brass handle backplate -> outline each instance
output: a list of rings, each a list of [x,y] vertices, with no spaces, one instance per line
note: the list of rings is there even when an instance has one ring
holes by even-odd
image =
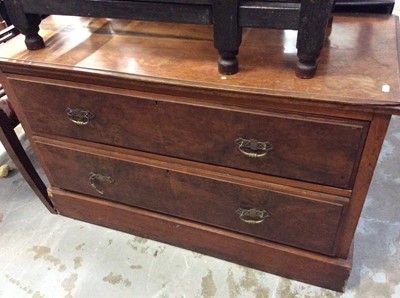
[[[265,219],[269,217],[270,215],[267,211],[263,210],[258,210],[253,208],[251,209],[244,209],[240,208],[236,210],[236,212],[239,216],[240,220],[248,224],[258,224],[262,223]]]
[[[114,182],[114,179],[109,176],[106,176],[99,174],[91,172],[89,174],[89,182],[91,187],[100,194],[104,194],[104,190],[99,188],[96,184],[96,181],[104,182],[108,182],[110,184]]]
[[[90,120],[94,119],[94,114],[88,110],[74,109],[68,107],[65,112],[69,120],[78,125],[85,125],[89,124]]]
[[[240,137],[235,140],[235,144],[238,146],[238,150],[243,154],[251,158],[258,158],[266,156],[268,152],[272,150],[273,148],[272,144],[268,142],[261,142],[254,139],[244,139]]]

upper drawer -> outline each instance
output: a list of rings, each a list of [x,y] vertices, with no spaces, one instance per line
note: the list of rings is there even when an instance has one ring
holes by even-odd
[[[44,160],[48,176],[52,186],[114,201],[212,225],[297,247],[332,255],[339,226],[348,200],[343,198],[255,181],[253,181],[208,170],[199,169],[185,164],[176,164],[177,160],[169,158],[152,159],[156,155],[133,152],[121,149],[116,152],[110,152],[109,148],[93,148],[81,143],[72,144],[39,137],[35,138],[37,147]]]
[[[122,90],[83,85],[79,86],[65,83],[61,85],[11,78],[10,82],[26,118],[34,133],[49,133],[113,145],[201,162],[336,187],[351,189],[368,127],[368,122],[328,117],[324,118],[307,115],[281,114],[213,106],[201,106],[189,104],[160,95],[135,93]]]

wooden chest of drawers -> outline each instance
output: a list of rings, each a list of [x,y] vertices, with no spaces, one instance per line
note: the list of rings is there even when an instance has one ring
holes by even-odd
[[[391,115],[400,112],[397,51],[397,19],[388,16],[379,18],[365,17],[337,17],[329,45],[322,53],[319,72],[314,79],[307,81],[295,79],[287,62],[295,58],[292,32],[248,30],[245,35],[242,58],[252,67],[232,77],[222,77],[213,70],[212,51],[206,45],[212,42],[209,27],[165,25],[111,20],[64,17],[47,18],[42,26],[48,48],[35,52],[27,52],[21,39],[17,38],[1,48],[1,79],[50,181],[49,192],[56,211],[63,215],[155,239],[267,271],[332,289],[341,290],[350,272],[352,240]],[[270,65],[264,65],[266,56],[275,57]]]

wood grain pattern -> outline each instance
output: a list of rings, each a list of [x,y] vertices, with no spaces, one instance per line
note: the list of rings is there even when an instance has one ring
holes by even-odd
[[[332,33],[320,58],[317,76],[311,81],[295,80],[290,66],[295,58],[295,39],[289,31],[244,30],[240,58],[242,65],[248,63],[237,75],[222,77],[215,72],[211,27],[63,17],[50,17],[41,26],[48,48],[28,53],[18,39],[0,48],[0,76],[53,187],[53,202],[63,215],[164,241],[257,268],[340,291],[349,274],[352,240],[391,115],[400,113],[398,46],[399,27],[396,18],[389,16],[338,16],[334,21]],[[267,163],[244,161],[232,142],[237,136],[271,142],[274,148],[267,157]],[[233,215],[238,208],[265,210],[271,213],[264,223],[269,229],[244,226]],[[95,117],[85,127],[77,127],[66,118],[65,109],[70,106],[93,111]],[[90,171],[114,178],[113,183],[92,178],[89,182]],[[90,183],[105,191],[97,195]],[[224,209],[230,214],[222,217]]]
[[[313,194],[321,193],[325,193],[328,201],[334,201],[341,197],[350,198],[353,190],[342,189],[294,180],[265,175],[236,169],[196,162],[176,158],[153,154],[141,151],[135,151],[135,157],[154,161],[154,166],[161,166],[167,163],[178,165],[186,168],[190,168],[193,171],[202,171],[207,172],[210,177],[217,179],[221,177],[239,177],[247,182],[247,184],[255,187],[259,187],[259,182],[267,184],[269,188],[278,191],[293,189],[295,193],[301,190],[307,196],[311,198],[316,198]],[[69,146],[75,150],[79,150],[80,146],[86,146],[91,147],[94,153],[99,154],[97,150],[105,150],[111,152],[120,153],[124,155],[130,155],[131,149],[102,144],[95,143],[87,141],[54,135],[41,133],[43,134],[31,136],[34,145],[36,148],[36,142],[43,142],[53,144],[57,147],[60,142],[69,143]],[[238,183],[234,179],[233,183]]]
[[[11,86],[34,133],[48,133],[151,152],[175,157],[275,176],[347,189],[351,189],[368,127],[368,122],[341,119],[328,117],[324,118],[310,115],[263,113],[259,111],[236,111],[228,107],[223,110],[217,107],[203,107],[196,105],[170,103],[163,95],[140,94],[128,97],[120,95],[120,90],[105,92],[96,86],[86,86],[80,90],[73,84],[58,85],[15,79],[10,79]],[[235,142],[237,138],[252,139],[272,143],[273,149],[266,156],[258,159],[247,157],[240,152]],[[78,126],[70,121],[66,115],[66,108],[78,108],[92,113],[95,117],[87,126]]]
[[[193,174],[189,169],[165,163],[162,167],[155,167],[152,160],[136,160],[133,150],[129,156],[98,149],[95,154],[93,148],[82,146],[78,149],[72,147],[67,143],[58,142],[57,146],[45,144],[45,139],[36,142],[40,155],[45,156],[45,162],[50,174],[49,178],[52,186],[93,196],[97,196],[131,206],[135,206],[232,230],[282,243],[331,255],[335,253],[333,249],[340,220],[348,200],[341,198],[330,202],[320,200],[327,196],[319,193],[315,199],[310,199],[299,191],[297,194],[286,194],[284,189],[280,192],[271,191],[265,184],[255,188],[250,186],[244,180],[237,177],[238,183],[232,183],[232,178],[213,180],[207,172]],[[265,210],[269,216],[262,224],[248,224],[241,221],[237,213],[238,208]],[[94,181],[97,188],[105,192],[100,194],[92,188],[89,178],[91,172],[113,178],[113,183]]]
[[[338,291],[342,291],[351,269],[351,259],[336,259],[276,244],[251,237],[208,226],[195,223],[127,206],[56,189],[52,189],[52,200],[62,215],[131,233],[144,237],[178,245],[184,248],[199,252],[283,276]]]
[[[396,20],[394,16],[371,17],[367,16],[337,16],[335,20],[329,41],[331,45],[321,52],[318,71],[312,84],[294,77],[292,67],[296,59],[295,37],[288,32],[276,30],[245,29],[239,57],[243,67],[238,74],[222,79],[215,69],[216,54],[212,44],[212,31],[210,27],[136,22],[126,22],[119,20],[91,19],[68,17],[49,18],[43,22],[41,33],[47,41],[46,49],[34,52],[28,52],[19,37],[12,40],[9,46],[0,48],[2,59],[0,67],[4,68],[11,63],[27,63],[42,66],[48,69],[73,69],[76,74],[91,74],[100,73],[110,77],[129,78],[144,82],[151,81],[162,85],[185,86],[185,89],[213,88],[219,92],[233,90],[240,94],[260,94],[281,97],[283,101],[293,103],[304,101],[315,104],[340,103],[348,107],[366,108],[391,111],[390,106],[398,106],[400,102],[395,28]],[[389,92],[382,92],[382,85],[390,86]]]
[[[360,166],[356,179],[352,196],[350,200],[349,213],[347,217],[345,218],[343,228],[345,230],[338,253],[340,257],[348,255],[353,238],[355,229],[359,220],[373,174],[386,133],[391,117],[387,115],[382,115],[376,114],[372,122],[367,141],[365,146],[363,155],[361,159]]]

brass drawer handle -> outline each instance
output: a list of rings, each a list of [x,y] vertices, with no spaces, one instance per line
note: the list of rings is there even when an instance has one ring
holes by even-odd
[[[68,107],[65,111],[69,120],[78,125],[85,125],[89,124],[90,120],[94,119],[94,114],[88,110],[74,109]]]
[[[250,139],[250,140],[239,137],[235,140],[235,144],[238,145],[238,150],[246,156],[250,157],[251,158],[258,158],[266,156],[268,152],[272,150],[273,148],[272,144],[268,142],[261,142],[254,139]]]
[[[248,224],[258,224],[262,223],[265,219],[269,217],[270,215],[267,211],[263,210],[258,210],[253,208],[251,209],[244,209],[240,208],[236,210],[236,213],[239,214],[239,219]]]
[[[89,178],[90,186],[100,194],[104,194],[104,190],[100,189],[96,184],[96,180],[99,181],[103,182],[107,182],[110,184],[114,182],[114,179],[109,176],[106,176],[99,174],[91,172],[89,174]]]

